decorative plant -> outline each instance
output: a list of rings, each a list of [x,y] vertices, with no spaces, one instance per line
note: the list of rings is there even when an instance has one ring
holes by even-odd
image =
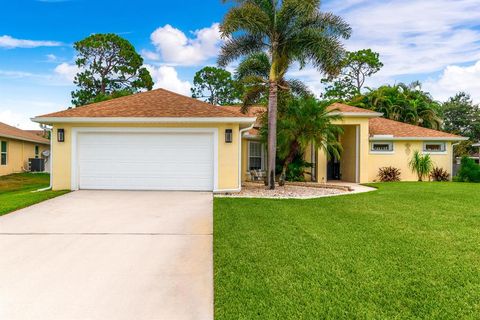
[[[412,172],[416,173],[418,177],[418,181],[423,181],[423,177],[428,176],[430,176],[429,175],[433,168],[433,162],[430,156],[431,155],[425,154],[427,155],[422,155],[417,149],[414,153],[412,158],[409,163],[409,167],[411,168]]]
[[[442,168],[436,167],[434,168],[433,168],[430,174],[430,177],[435,181],[449,181],[449,177],[450,177],[449,173],[444,169]]]
[[[379,169],[378,177],[381,182],[393,182],[400,181],[400,177],[401,171],[397,168],[390,166],[388,167],[383,167]]]

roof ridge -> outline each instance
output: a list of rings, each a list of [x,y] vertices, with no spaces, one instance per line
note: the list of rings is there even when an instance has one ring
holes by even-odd
[[[223,117],[244,117],[244,115],[235,111],[222,108],[208,103],[204,101],[162,88],[157,88],[152,90],[140,92],[116,98],[88,104],[59,111],[38,116],[35,118],[52,117],[82,117],[89,114],[94,117],[104,117],[109,113],[112,117],[116,117],[115,112],[117,110],[117,117],[126,117],[126,114],[131,114],[132,117],[138,116],[142,117],[142,109],[144,112],[144,117],[152,117],[152,114],[157,114],[168,113],[172,114],[185,112],[186,109],[190,109],[193,113],[192,117],[198,116],[203,117],[208,117],[210,112],[212,118],[216,116]],[[162,118],[162,115],[157,116]]]

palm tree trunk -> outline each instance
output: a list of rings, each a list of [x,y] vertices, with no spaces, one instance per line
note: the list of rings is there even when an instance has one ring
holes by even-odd
[[[285,159],[282,169],[280,186],[281,184],[282,186],[285,182],[286,178],[286,173],[288,166],[288,165],[292,163],[299,149],[299,145],[297,141],[295,140],[290,147],[290,149],[289,153]]]
[[[271,80],[269,84],[269,90],[268,113],[268,159],[268,189],[272,190],[275,189],[275,178],[276,156],[277,115],[277,81]]]

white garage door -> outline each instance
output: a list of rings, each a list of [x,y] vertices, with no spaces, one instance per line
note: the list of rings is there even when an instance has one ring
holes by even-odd
[[[77,153],[78,164],[77,171],[79,189],[115,189],[138,190],[213,190],[214,172],[214,165],[213,134],[209,133],[79,133],[77,142],[78,146]]]

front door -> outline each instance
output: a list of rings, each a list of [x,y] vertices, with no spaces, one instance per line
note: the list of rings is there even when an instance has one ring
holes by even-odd
[[[340,180],[341,178],[340,165],[340,160],[335,157],[333,157],[328,161],[327,170],[327,180]]]

